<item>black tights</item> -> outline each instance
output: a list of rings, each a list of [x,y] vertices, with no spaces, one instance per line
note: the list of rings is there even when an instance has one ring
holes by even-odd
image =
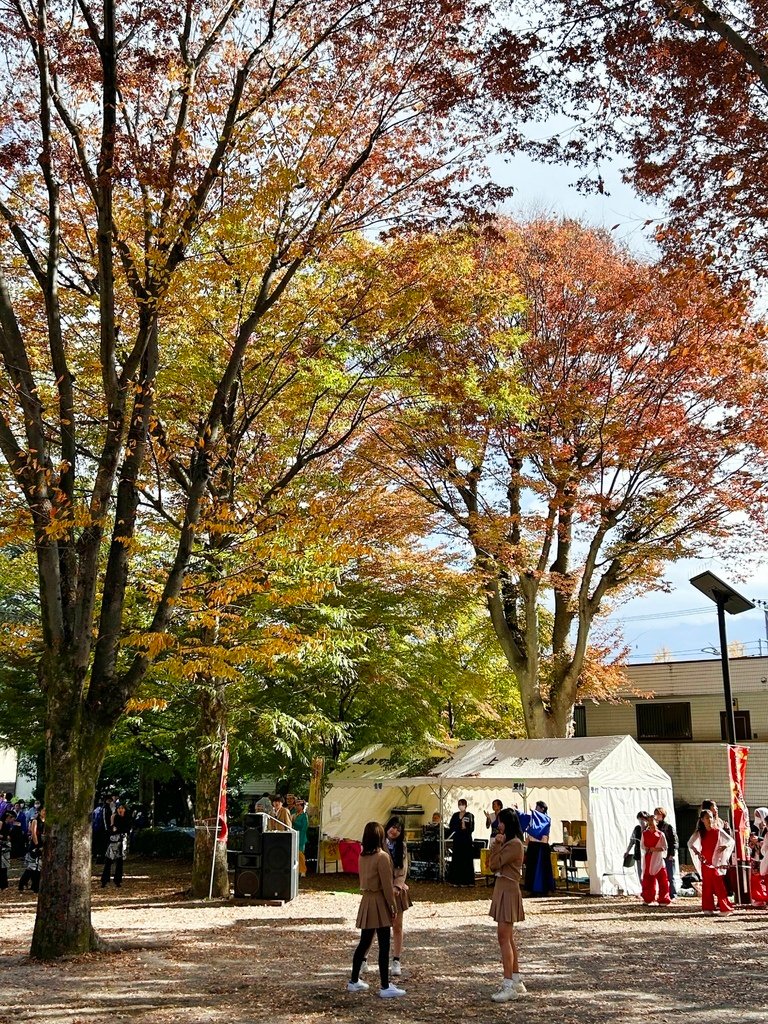
[[[105,858],[101,879],[101,886],[106,887],[110,879],[112,862],[115,866],[114,880],[115,886],[120,886],[122,882],[123,872],[123,858],[116,858],[113,863],[109,858]]]
[[[378,959],[381,987],[386,989],[389,985],[389,962],[391,926],[374,929],[362,929],[360,940],[353,956],[352,977],[352,982],[358,982],[361,965],[371,946],[375,934],[378,940],[379,955]]]
[[[31,884],[32,891],[36,893],[39,892],[40,878],[40,871],[29,869],[25,869],[20,877],[18,885],[19,891],[24,891],[28,882]]]

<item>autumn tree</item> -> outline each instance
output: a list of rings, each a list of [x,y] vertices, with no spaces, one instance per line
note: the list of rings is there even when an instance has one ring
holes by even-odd
[[[663,203],[657,238],[677,253],[694,250],[730,275],[748,272],[762,277],[768,268],[766,221],[768,185],[764,156],[768,138],[768,4],[763,0],[737,5],[712,4],[703,0],[633,0],[621,4],[605,0],[547,0],[535,6],[515,4],[516,16],[497,38],[487,66],[492,90],[500,96],[517,90],[521,39],[534,55],[527,72],[537,80],[540,119],[555,118],[557,135],[538,124],[531,133],[531,150],[545,159],[570,160],[585,167],[585,184],[603,190],[600,165],[618,158],[628,178],[641,195]],[[512,121],[509,134],[514,146],[520,144],[519,123]]]
[[[415,303],[400,300],[400,286],[388,279],[392,267],[373,245],[351,236],[319,261],[308,263],[282,298],[279,316],[267,316],[256,328],[226,410],[219,457],[208,483],[208,497],[198,525],[199,551],[191,561],[175,615],[184,633],[180,659],[172,637],[163,638],[163,655],[170,654],[180,674],[197,686],[199,713],[195,816],[208,822],[216,818],[222,750],[230,727],[231,690],[256,658],[261,666],[284,651],[286,639],[266,630],[263,644],[256,639],[264,608],[283,607],[288,600],[284,584],[287,566],[293,565],[292,546],[300,546],[302,571],[292,573],[293,603],[318,596],[330,583],[327,566],[344,540],[329,535],[319,494],[333,492],[342,476],[346,453],[364,423],[387,413],[391,375],[396,375]],[[216,296],[204,295],[194,274],[184,281],[184,315],[176,325],[180,358],[190,370],[183,382],[169,382],[167,411],[158,403],[159,419],[170,426],[154,433],[151,447],[157,463],[170,465],[181,435],[192,444],[196,430],[196,388],[204,389],[220,343],[220,324],[236,321],[242,299],[237,289],[222,287]],[[214,895],[230,894],[225,847],[215,844],[210,830],[197,829],[192,882],[193,895],[208,895],[211,876]],[[175,491],[186,497],[189,484],[178,472],[165,488],[156,485],[144,498],[170,530],[179,530],[172,513]],[[229,255],[226,274],[244,283],[253,277],[254,255],[247,247]],[[363,501],[346,506],[346,514],[366,517]]]
[[[310,605],[291,604],[278,612],[283,626],[292,630],[292,645],[252,680],[244,709],[251,722],[239,740],[272,727],[274,740],[265,737],[263,758],[281,757],[283,767],[295,760],[306,769],[312,754],[323,754],[331,764],[353,750],[373,742],[389,742],[403,758],[428,751],[435,741],[455,736],[490,735],[502,720],[507,729],[520,709],[516,688],[501,668],[502,656],[491,638],[490,625],[477,588],[456,563],[455,554],[428,542],[435,513],[414,494],[375,482],[369,471],[363,485],[349,477],[348,486],[335,499],[339,564],[335,584]]]
[[[253,638],[264,609],[286,605],[284,558],[293,563],[289,545],[301,543],[304,589],[315,598],[330,584],[328,570],[362,530],[369,543],[394,543],[409,521],[393,523],[373,514],[377,503],[360,488],[360,475],[346,466],[363,425],[387,415],[398,380],[407,370],[409,337],[422,315],[423,295],[411,282],[414,242],[378,246],[352,235],[319,260],[308,262],[281,300],[279,316],[269,315],[257,325],[225,414],[220,449],[198,525],[199,551],[192,557],[175,611],[178,638],[151,634],[133,639],[198,687],[199,733],[195,814],[208,822],[216,817],[221,753],[229,727],[233,690],[256,657],[263,675],[270,645],[274,658],[284,653],[283,637],[265,633],[266,646]],[[171,481],[143,490],[141,499],[156,514],[156,526],[178,533],[173,507],[187,494],[188,482],[169,456],[183,438],[192,445],[197,428],[198,388],[204,395],[220,343],[220,325],[237,318],[241,297],[237,289],[221,287],[212,295],[212,277],[205,278],[203,295],[196,274],[182,275],[183,316],[167,318],[176,340],[177,360],[188,368],[183,382],[169,375],[156,406],[159,424],[150,440],[154,465],[170,467]],[[211,833],[201,827],[196,836],[192,886],[194,895],[208,895],[211,876],[216,896],[229,894],[225,849],[213,843]],[[246,282],[253,276],[254,256],[248,247],[229,254],[224,278]],[[148,565],[144,590],[160,586]],[[294,604],[302,588],[302,575],[293,575]],[[283,722],[293,732],[307,731],[284,715]],[[314,722],[317,713],[304,708],[302,718]],[[351,491],[345,482],[350,472],[357,482]],[[328,520],[336,493],[343,497]]]
[[[375,439],[389,454],[400,453],[400,474],[470,543],[498,641],[519,684],[527,730],[530,737],[565,736],[580,687],[600,687],[598,647],[592,629],[610,601],[658,581],[664,564],[691,554],[708,541],[738,549],[748,522],[763,522],[766,501],[765,356],[762,325],[751,322],[746,296],[726,293],[706,271],[679,273],[638,262],[602,234],[569,222],[534,221],[524,225],[500,224],[500,239],[477,237],[473,244],[475,268],[466,279],[496,281],[493,295],[475,298],[475,313],[446,331],[423,334],[413,374],[431,399],[411,402],[400,419]],[[442,245],[466,250],[467,238],[446,236]],[[436,296],[442,305],[455,300],[446,281]]]
[[[11,471],[13,516],[23,507],[37,562],[41,652],[37,673],[46,704],[48,834],[32,953],[45,959],[98,947],[90,916],[90,812],[94,786],[111,730],[170,629],[217,463],[226,453],[227,418],[255,328],[278,304],[309,257],[326,251],[345,232],[376,220],[445,210],[460,191],[477,142],[490,128],[477,101],[472,72],[487,12],[472,0],[253,0],[209,6],[136,4],[9,0],[0,27],[5,58],[0,76],[0,204],[2,263],[0,278],[0,452]],[[226,285],[240,295],[237,316],[218,325],[221,346],[211,359],[207,390],[186,395],[197,403],[193,437],[165,422],[169,386],[184,401],[183,364],[168,385],[184,276],[194,274],[214,294]],[[125,613],[143,579],[136,552],[144,491],[160,502],[171,479],[178,484],[170,511],[179,528],[175,545],[163,552],[161,586],[152,592],[138,641]],[[231,275],[231,253],[249,246],[259,258],[246,281]],[[152,467],[146,462],[150,439],[175,438]]]

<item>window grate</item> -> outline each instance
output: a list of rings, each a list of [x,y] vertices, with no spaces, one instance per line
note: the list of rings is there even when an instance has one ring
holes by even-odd
[[[681,740],[692,741],[691,706],[689,702],[674,702],[668,703],[654,702],[645,704],[637,703],[636,708],[637,732],[638,740],[644,741]]]

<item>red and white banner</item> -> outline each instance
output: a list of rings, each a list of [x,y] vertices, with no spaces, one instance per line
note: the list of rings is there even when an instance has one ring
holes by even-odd
[[[229,760],[229,753],[228,746],[225,745],[222,752],[222,762],[218,806],[218,825],[217,840],[221,842],[226,842],[228,836],[226,792],[227,786],[227,779]]]
[[[728,760],[731,797],[731,808],[733,816],[737,860],[741,862],[749,862],[749,850],[750,820],[749,811],[744,796],[746,770],[749,747],[738,745],[728,745]]]

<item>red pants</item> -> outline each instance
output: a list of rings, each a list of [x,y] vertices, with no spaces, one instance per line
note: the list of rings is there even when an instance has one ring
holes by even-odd
[[[733,910],[727,894],[722,876],[714,868],[702,865],[702,896],[701,905],[703,911],[714,911],[716,902],[719,910]]]
[[[668,877],[665,866],[655,876],[645,870],[642,881],[642,899],[646,904],[657,902],[661,905],[665,905],[670,903],[670,890]],[[658,888],[658,900],[657,897],[657,886]]]
[[[750,877],[750,894],[752,902],[762,904],[768,903],[768,891],[766,887],[767,876],[760,875],[753,867]]]

